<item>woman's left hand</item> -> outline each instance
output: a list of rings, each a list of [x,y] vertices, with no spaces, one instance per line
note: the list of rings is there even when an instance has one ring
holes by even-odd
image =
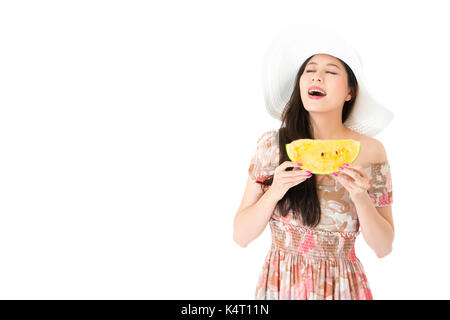
[[[370,187],[370,178],[361,166],[349,164],[348,166],[343,166],[339,173],[337,173],[337,176],[332,175],[336,179],[346,188],[351,196],[356,196],[367,192]]]

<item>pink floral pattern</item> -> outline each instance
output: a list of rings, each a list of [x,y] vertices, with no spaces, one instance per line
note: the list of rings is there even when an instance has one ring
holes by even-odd
[[[316,186],[321,204],[322,213],[318,227],[312,228],[304,226],[294,218],[291,211],[284,218],[276,208],[269,222],[272,236],[272,243],[259,276],[255,292],[255,299],[349,299],[356,300],[365,299],[369,300],[374,299],[363,267],[355,252],[354,244],[360,232],[358,216],[354,205],[346,189],[333,177],[325,176]],[[279,164],[278,139],[277,130],[266,131],[259,139],[250,162],[248,173],[253,182],[260,182],[271,176]],[[381,207],[393,204],[391,171],[388,161],[381,163],[374,163],[364,168],[371,179],[371,186],[368,193],[375,207]],[[264,192],[271,186],[260,186]]]
[[[260,275],[258,279],[254,298],[258,300],[273,299],[287,300],[292,299],[320,299],[369,300],[373,299],[372,294],[362,264],[356,256],[354,249],[354,243],[359,232],[333,232],[299,226],[291,216],[283,217],[275,213],[269,222],[272,234],[272,243],[270,251],[267,255]]]
[[[373,202],[375,207],[380,207],[389,206],[393,204],[392,184],[392,180],[389,162],[387,161],[382,163],[374,164],[368,168],[366,170],[371,178],[371,186],[368,191],[369,195]]]

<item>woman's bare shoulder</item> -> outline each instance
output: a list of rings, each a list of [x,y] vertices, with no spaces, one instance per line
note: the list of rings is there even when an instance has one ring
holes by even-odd
[[[383,162],[387,160],[385,150],[383,145],[380,141],[375,138],[353,131],[351,131],[351,139],[361,142],[361,147],[360,154],[354,164],[366,167],[374,163],[379,163]]]

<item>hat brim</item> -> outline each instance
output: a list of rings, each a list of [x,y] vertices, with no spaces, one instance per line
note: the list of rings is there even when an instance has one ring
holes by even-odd
[[[358,82],[359,90],[352,113],[346,121],[344,125],[357,132],[371,136],[378,134],[392,121],[394,114],[376,100],[368,90],[364,77],[361,58],[353,47],[346,41],[338,35],[330,30],[319,28],[303,30],[306,25],[295,25],[285,29],[278,33],[267,50],[263,59],[262,72],[262,83],[266,108],[269,114],[276,119],[281,120],[281,115],[291,96],[295,85],[295,78],[300,67],[305,60],[315,54],[323,53],[332,55],[344,61],[353,70]],[[294,39],[301,39],[301,41],[294,41]]]

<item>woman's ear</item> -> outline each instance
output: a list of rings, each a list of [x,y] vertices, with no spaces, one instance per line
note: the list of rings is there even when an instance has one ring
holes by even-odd
[[[354,90],[350,90],[346,98],[345,97],[345,101],[350,101],[352,98],[352,91]]]

